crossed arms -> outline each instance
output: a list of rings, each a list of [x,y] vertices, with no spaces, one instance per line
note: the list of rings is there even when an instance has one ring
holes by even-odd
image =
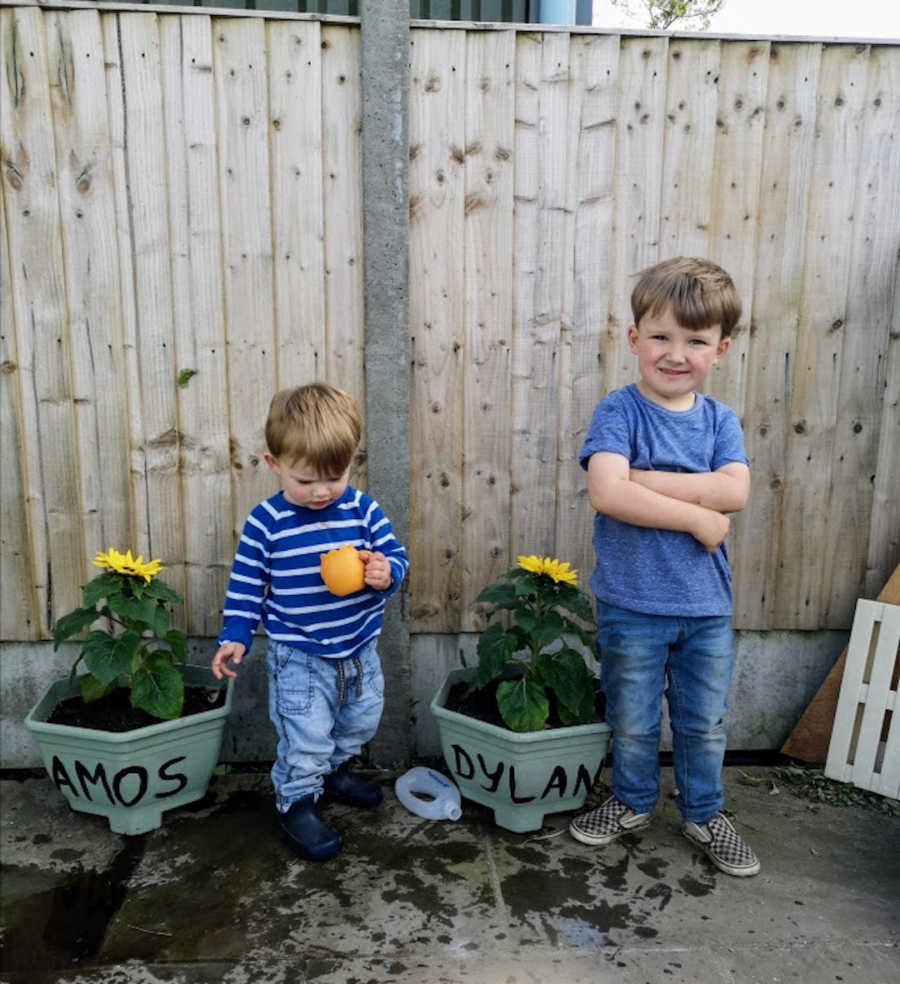
[[[625,523],[650,528],[687,532],[693,536],[709,551],[715,551],[728,534],[730,520],[726,514],[740,511],[746,503],[749,494],[750,478],[748,466],[737,462],[729,463],[713,472],[685,473],[631,469],[625,456],[609,452],[597,452],[591,456],[588,466],[588,489],[589,501],[595,510]]]

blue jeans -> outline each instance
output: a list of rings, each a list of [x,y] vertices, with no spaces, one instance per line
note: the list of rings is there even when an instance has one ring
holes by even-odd
[[[733,661],[733,635],[729,617],[684,617],[643,614],[598,603],[597,651],[601,669],[601,681],[607,703],[607,720],[612,730],[613,765],[612,794],[639,814],[651,810],[659,797],[659,746],[663,689],[665,685],[673,738],[673,763],[677,788],[676,805],[685,820],[704,824],[724,803],[721,774],[726,743],[723,720]]]
[[[293,802],[310,795],[318,798],[323,788],[323,777],[360,751],[376,732],[382,714],[384,681],[376,644],[372,639],[352,657],[334,661],[270,640],[267,655],[269,678],[269,713],[278,737],[276,759],[271,772],[278,810],[285,813]]]

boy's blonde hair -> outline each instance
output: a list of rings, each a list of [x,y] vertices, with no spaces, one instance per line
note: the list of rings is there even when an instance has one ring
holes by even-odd
[[[728,338],[736,326],[741,314],[741,302],[733,281],[726,271],[711,261],[698,258],[677,257],[659,263],[641,272],[631,296],[632,310],[636,326],[646,314],[657,317],[670,307],[677,323],[688,330],[698,330],[716,325],[721,326],[721,338]]]
[[[339,476],[349,467],[362,435],[362,422],[355,402],[349,394],[326,383],[317,382],[281,390],[272,399],[265,428],[266,443],[270,453],[277,459],[285,458],[292,465],[301,460],[322,475]]]

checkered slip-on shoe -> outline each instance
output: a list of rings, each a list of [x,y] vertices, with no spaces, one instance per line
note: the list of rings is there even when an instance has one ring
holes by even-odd
[[[629,807],[614,796],[610,796],[601,806],[594,810],[580,815],[571,821],[569,831],[576,840],[592,846],[603,846],[625,834],[635,832],[647,826],[650,821],[650,812],[637,814]]]
[[[720,813],[716,813],[704,825],[686,821],[681,829],[685,837],[703,849],[714,865],[727,874],[739,877],[745,877],[757,874],[760,869],[760,863],[754,852],[741,837],[730,822]]]

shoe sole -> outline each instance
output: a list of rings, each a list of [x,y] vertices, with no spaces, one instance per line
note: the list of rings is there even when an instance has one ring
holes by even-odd
[[[755,864],[740,868],[729,865],[717,858],[710,850],[707,845],[698,841],[687,833],[686,831],[682,830],[682,835],[693,845],[700,850],[715,867],[722,872],[734,877],[750,877],[759,873],[761,866],[758,860]]]
[[[639,832],[647,828],[650,824],[649,818],[644,822],[638,823],[631,827],[614,832],[610,834],[596,835],[592,835],[577,828],[574,820],[569,827],[569,831],[572,837],[581,843],[591,846],[604,846],[628,834]]]

